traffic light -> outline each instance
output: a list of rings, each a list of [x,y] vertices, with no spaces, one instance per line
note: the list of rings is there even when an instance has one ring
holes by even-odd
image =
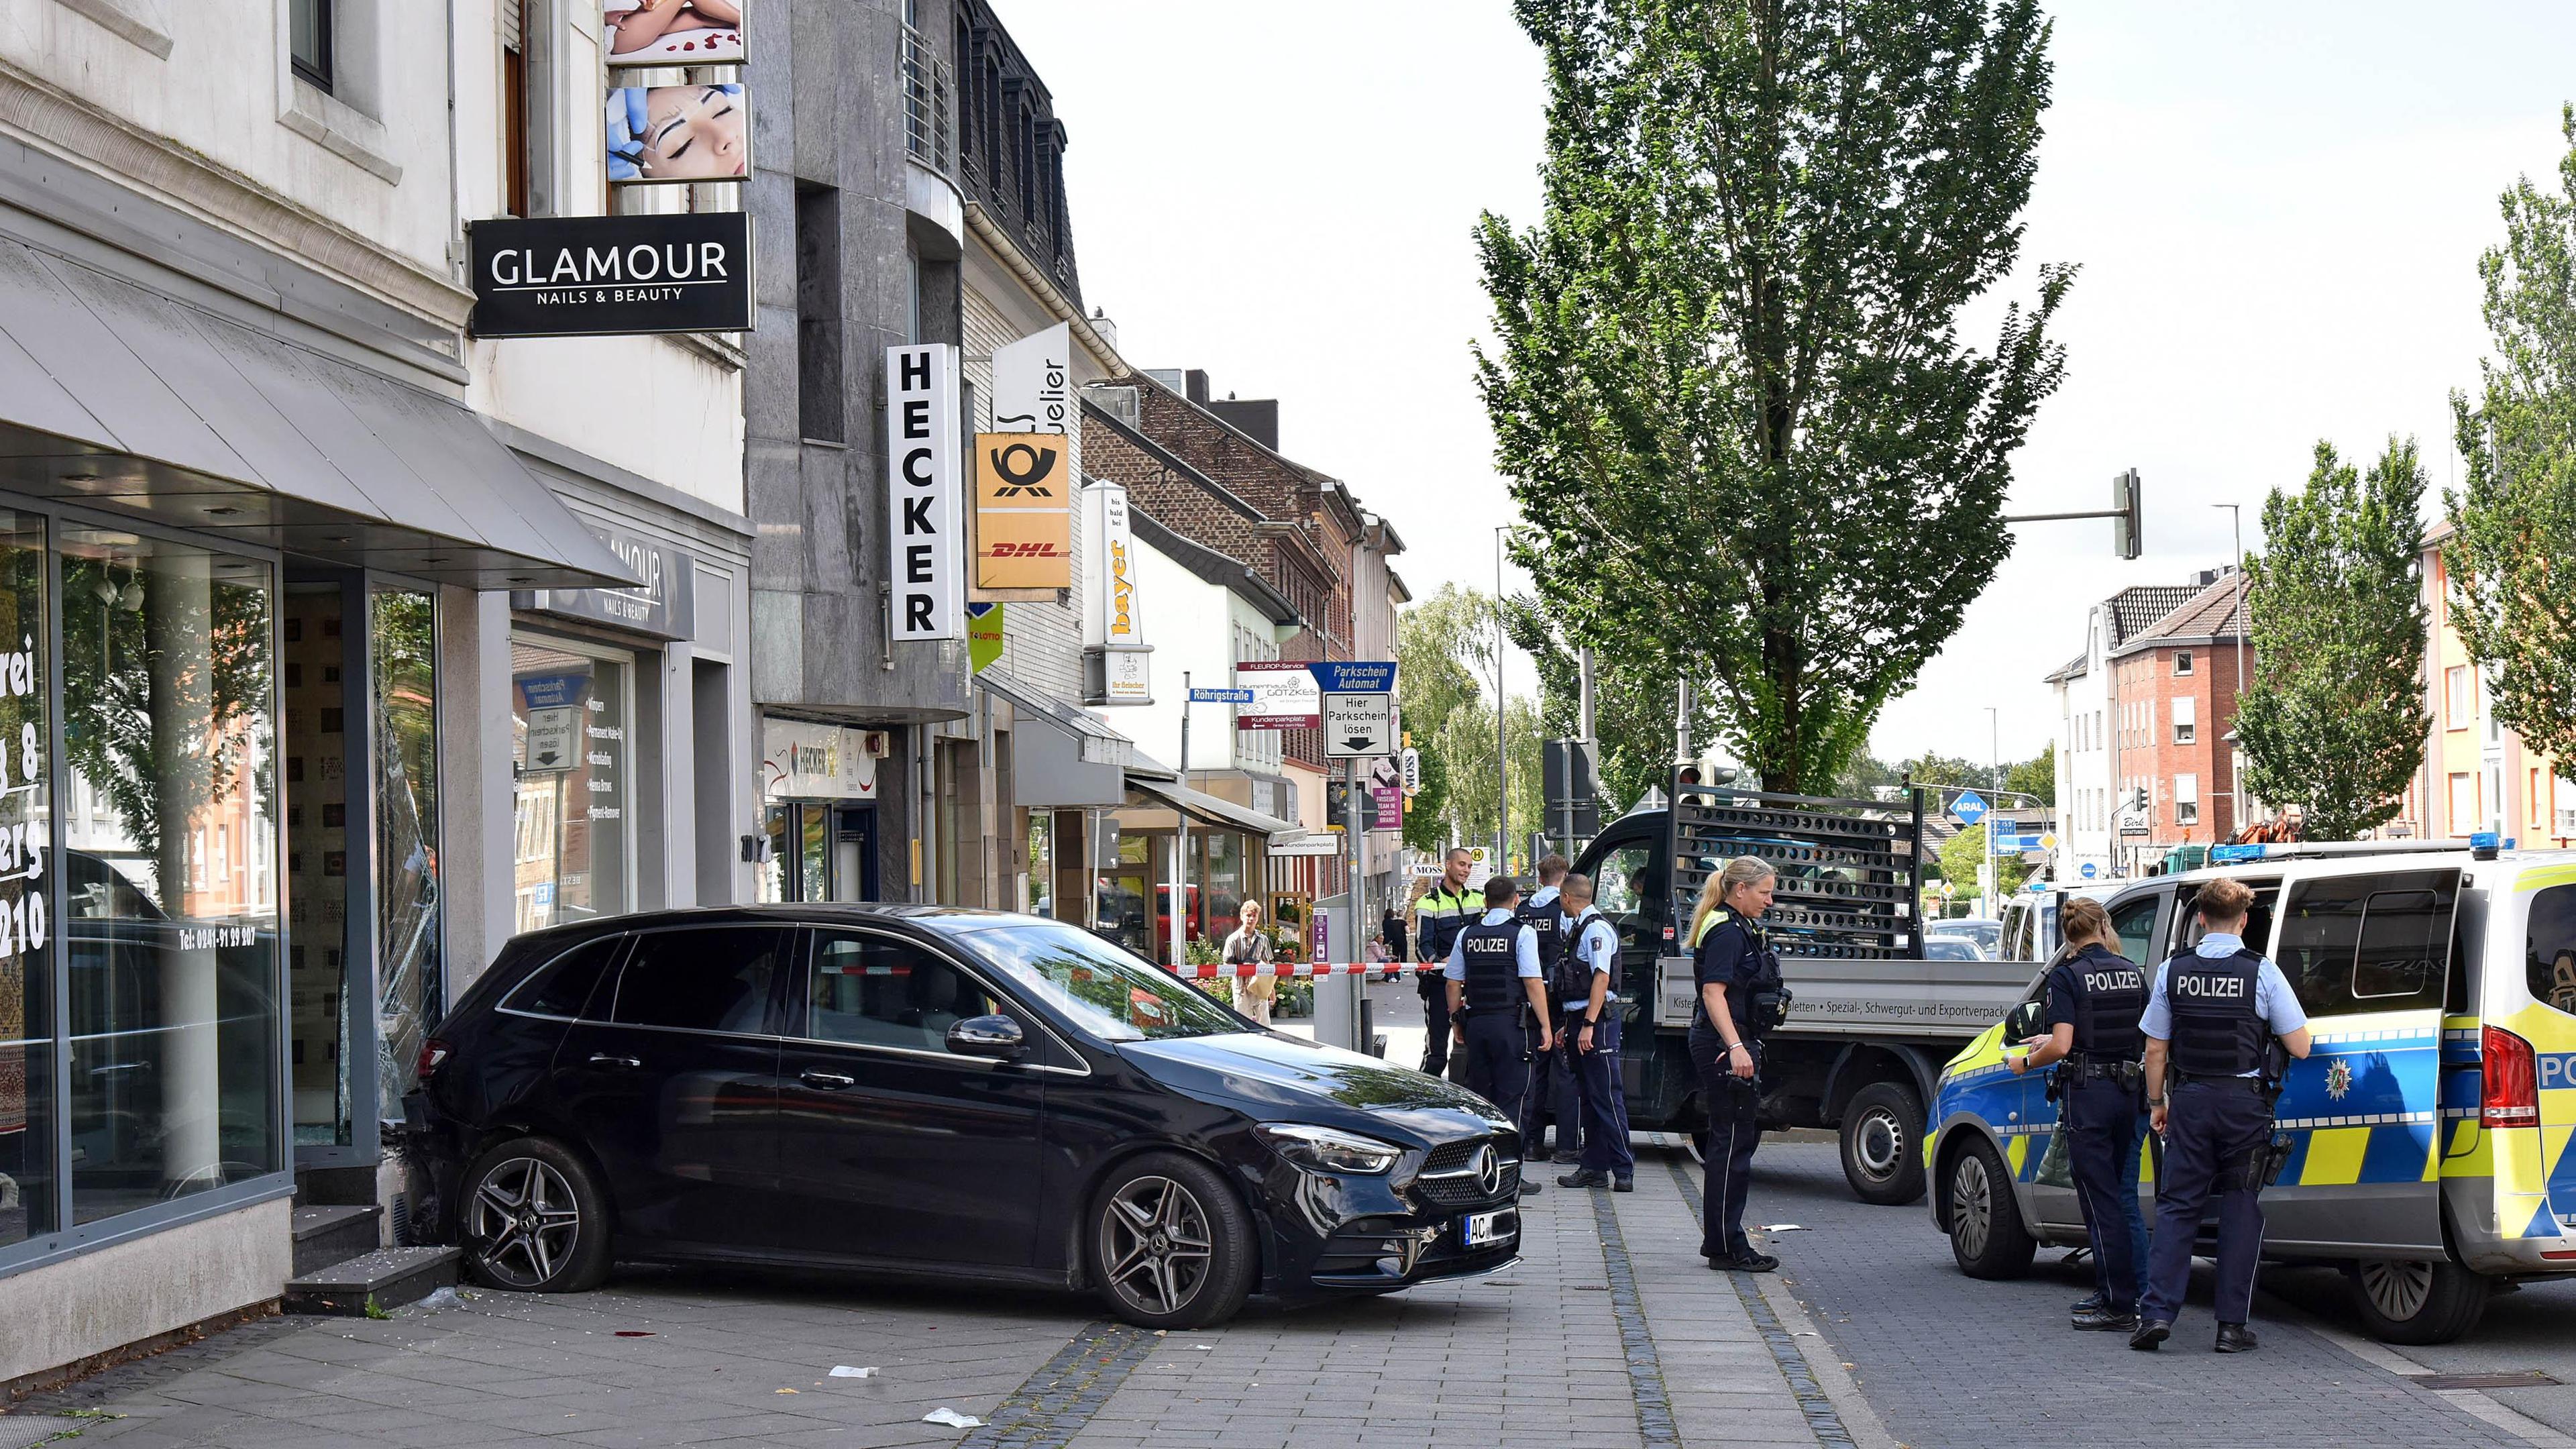
[[[2131,469],[2115,476],[2112,483],[2113,539],[2115,556],[2124,560],[2136,560],[2142,551],[2142,487],[2138,470]]]

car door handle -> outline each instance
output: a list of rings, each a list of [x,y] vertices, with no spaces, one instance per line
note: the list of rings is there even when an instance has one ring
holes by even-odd
[[[639,1058],[631,1056],[622,1056],[603,1053],[594,1053],[588,1059],[590,1064],[630,1069],[640,1068],[643,1064]]]
[[[806,1085],[822,1090],[836,1091],[848,1089],[856,1085],[856,1079],[848,1075],[815,1070],[809,1070],[800,1074],[799,1080]]]

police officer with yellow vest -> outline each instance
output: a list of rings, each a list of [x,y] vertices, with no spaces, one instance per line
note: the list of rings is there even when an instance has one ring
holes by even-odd
[[[1750,1162],[1760,1137],[1758,1076],[1763,1037],[1778,1024],[1789,1000],[1776,957],[1756,920],[1771,907],[1777,871],[1759,856],[1733,857],[1704,884],[1689,931],[1698,996],[1687,1043],[1710,1123],[1706,1150],[1702,1253],[1711,1269],[1765,1272],[1778,1268],[1777,1258],[1755,1251],[1741,1226],[1750,1180]]]
[[[1415,938],[1419,961],[1436,967],[1446,964],[1461,933],[1483,913],[1482,896],[1467,889],[1466,882],[1472,866],[1472,854],[1463,847],[1448,851],[1441,880],[1415,903]],[[1418,972],[1417,983],[1424,1007],[1425,1045],[1421,1071],[1438,1077],[1449,1068],[1452,1027],[1447,991],[1438,971]]]
[[[2169,1336],[2187,1285],[2196,1234],[2211,1194],[2218,1200],[2214,1310],[2219,1323],[2214,1348],[2221,1353],[2253,1352],[2257,1341],[2248,1323],[2264,1223],[2258,1196],[2272,1168],[2273,1108],[2286,1057],[2306,1057],[2312,1041],[2303,1009],[2280,967],[2248,948],[2241,937],[2254,893],[2240,881],[2221,877],[2199,887],[2196,905],[2204,934],[2194,950],[2172,958],[2157,975],[2141,1024],[2146,1039],[2143,1064],[2152,1128],[2165,1136],[2150,1267],[2130,1347],[2155,1351]]]
[[[1534,1057],[1546,1054],[1554,1045],[1551,1014],[1533,928],[1518,918],[1519,886],[1510,876],[1496,873],[1484,888],[1485,915],[1460,933],[1443,973],[1464,1068],[1463,1085],[1493,1103],[1509,1120],[1520,1122]],[[1531,1178],[1532,1165],[1543,1160],[1525,1140],[1520,1196],[1536,1195],[1541,1189]]]

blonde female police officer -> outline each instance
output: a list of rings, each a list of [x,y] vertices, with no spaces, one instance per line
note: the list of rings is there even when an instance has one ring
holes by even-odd
[[[1758,1077],[1762,1041],[1785,998],[1777,959],[1757,921],[1773,902],[1777,871],[1758,856],[1738,856],[1708,878],[1696,906],[1690,936],[1698,994],[1688,1040],[1689,1055],[1698,1072],[1710,1126],[1706,1152],[1702,1253],[1711,1268],[1764,1272],[1777,1269],[1778,1259],[1754,1250],[1742,1227],[1752,1157],[1760,1134]]]
[[[2148,996],[2142,969],[2113,949],[2106,910],[2098,901],[2078,897],[2065,902],[2060,917],[2065,946],[2043,980],[2047,1033],[2026,1056],[2008,1058],[2016,1075],[2057,1064],[2054,1088],[2079,1207],[2093,1248],[2097,1292],[2076,1306],[2071,1326],[2078,1330],[2132,1333],[2147,1255],[2147,1231],[2137,1189],[2147,1119],[2140,1062],[2145,1041],[2139,1024]]]

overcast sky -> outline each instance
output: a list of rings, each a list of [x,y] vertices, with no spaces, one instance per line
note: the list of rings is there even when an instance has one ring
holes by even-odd
[[[2032,524],[1960,633],[1877,725],[1873,748],[1888,759],[1929,749],[1983,760],[1994,706],[2005,759],[2034,754],[2050,736],[2045,673],[2079,650],[2084,605],[2127,584],[2178,583],[2229,558],[2227,502],[2243,503],[2249,548],[2266,491],[2301,485],[2316,440],[2373,455],[2392,431],[2421,440],[2436,494],[2454,479],[2447,392],[2474,386],[2485,343],[2475,262],[2502,234],[2495,198],[2520,173],[2554,185],[2561,102],[2576,96],[2576,5],[2073,0],[2055,6],[2055,92],[2018,280],[1996,299],[2029,296],[2028,270],[2043,261],[2084,268],[2059,321],[2070,373],[2018,456],[2014,512],[2101,507],[2120,468],[2140,468],[2148,490],[2145,557],[2112,561],[2107,523]],[[1086,302],[1106,307],[1136,365],[1207,368],[1218,394],[1280,398],[1283,450],[1345,479],[1407,542],[1397,566],[1418,598],[1450,580],[1493,589],[1495,525],[1511,515],[1472,382],[1469,345],[1490,329],[1470,236],[1480,209],[1535,221],[1544,75],[1501,0],[1253,5],[1176,0],[998,0],[1004,19],[1048,83],[1071,136],[1066,179]],[[1968,335],[1991,339],[1991,309],[1980,309]]]

